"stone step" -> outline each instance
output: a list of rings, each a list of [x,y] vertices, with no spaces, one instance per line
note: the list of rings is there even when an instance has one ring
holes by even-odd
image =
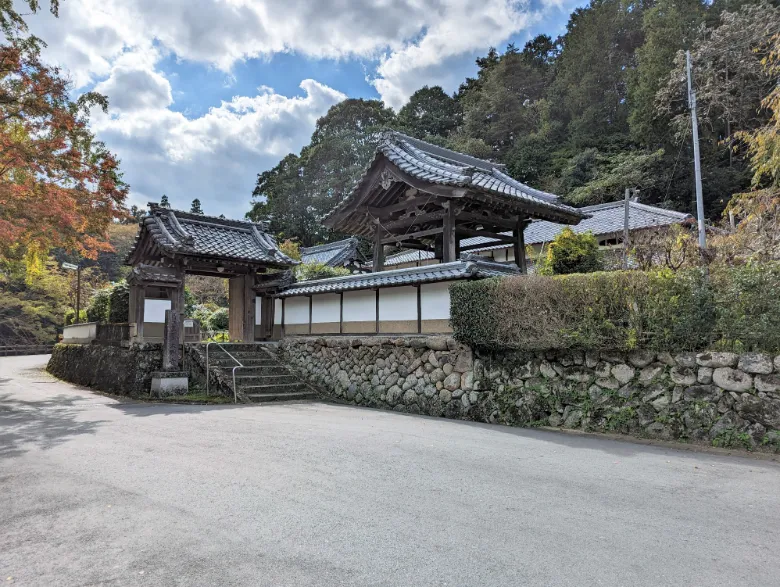
[[[264,366],[275,366],[279,365],[278,361],[265,358],[260,357],[256,358],[237,358],[244,366],[255,366],[259,367]],[[224,367],[237,365],[235,361],[228,357],[221,357],[215,358],[209,357],[209,366],[217,366]]]
[[[288,383],[271,383],[244,385],[238,385],[239,390],[248,396],[251,394],[260,393],[272,393],[276,394],[288,392],[300,392],[311,393],[312,395],[316,395],[314,391],[303,383],[298,381],[294,382]]]
[[[246,366],[236,371],[237,377],[240,375],[245,377],[257,375],[262,376],[268,375],[268,376],[272,375],[295,376],[287,367],[279,365],[262,365],[258,366]],[[232,368],[225,367],[221,370],[232,371]]]
[[[264,403],[276,401],[309,400],[315,399],[317,395],[312,392],[304,391],[300,392],[268,393],[251,393],[246,395],[253,403]]]
[[[265,374],[261,375],[255,374],[249,374],[239,375],[237,371],[236,378],[236,382],[239,387],[243,388],[249,385],[274,384],[281,384],[294,383],[300,381],[295,375],[282,374]]]

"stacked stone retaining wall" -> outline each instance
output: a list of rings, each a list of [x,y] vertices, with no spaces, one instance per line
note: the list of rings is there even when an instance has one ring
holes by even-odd
[[[98,344],[59,344],[54,346],[47,370],[58,378],[74,383],[94,388],[106,392],[137,397],[149,394],[152,372],[162,370],[162,344],[147,344],[126,348],[117,346]]]
[[[605,432],[616,432],[656,438],[710,443],[721,446],[780,448],[780,358],[756,353],[741,354],[714,352],[673,354],[638,351],[633,353],[552,351],[542,352],[476,352],[448,337],[415,337],[394,338],[376,337],[294,337],[283,340],[280,346],[282,357],[333,398],[350,403],[405,412],[522,426],[545,425]]]

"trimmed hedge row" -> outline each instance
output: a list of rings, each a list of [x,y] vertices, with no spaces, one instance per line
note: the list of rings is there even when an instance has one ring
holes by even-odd
[[[623,271],[549,277],[529,276],[456,283],[451,286],[451,320],[455,337],[466,344],[484,348],[534,350],[575,348],[580,349],[628,350],[640,348],[662,351],[690,351],[708,349],[780,352],[780,264],[774,263],[713,270],[694,269],[673,273],[669,271],[653,272]]]

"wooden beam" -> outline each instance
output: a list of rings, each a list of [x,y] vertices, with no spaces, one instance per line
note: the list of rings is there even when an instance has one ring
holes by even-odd
[[[456,261],[456,222],[454,205],[453,207],[451,204],[447,206],[443,220],[443,263],[446,263]]]
[[[457,216],[458,222],[473,222],[485,225],[494,225],[503,227],[510,230],[514,228],[515,224],[515,218],[509,218],[501,216],[486,210],[487,211],[462,211]]]
[[[430,212],[418,215],[405,217],[382,225],[385,230],[391,233],[395,229],[402,229],[417,224],[421,225],[430,222],[437,222],[443,219],[445,215],[445,210],[439,210],[434,212]]]
[[[382,235],[383,229],[380,224],[375,227],[374,238],[373,265],[373,271],[376,272],[382,271],[384,267],[384,246],[382,240]]]
[[[442,233],[444,229],[441,227],[430,229],[399,235],[382,239],[381,243],[386,244],[399,243],[408,240],[430,236]]]
[[[382,220],[389,218],[393,214],[400,211],[410,211],[427,204],[442,204],[442,199],[436,196],[428,194],[411,198],[383,207],[366,207],[369,214]]]
[[[527,264],[525,254],[524,230],[527,224],[523,218],[518,218],[513,233],[513,237],[514,241],[513,246],[514,250],[515,262],[523,274],[527,274]]]
[[[421,305],[421,286],[419,283],[416,287],[417,309],[417,330],[418,334],[422,334],[422,328]]]

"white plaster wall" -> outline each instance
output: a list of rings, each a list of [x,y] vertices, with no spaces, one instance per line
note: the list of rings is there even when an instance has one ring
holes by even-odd
[[[309,298],[304,296],[300,296],[298,297],[290,297],[285,299],[285,324],[289,325],[298,324],[309,324]]]
[[[313,296],[312,301],[312,323],[338,323],[340,320],[340,294],[322,294]]]
[[[144,299],[144,322],[159,323],[165,323],[165,311],[171,309],[171,300],[153,299]]]
[[[359,290],[361,291],[344,292],[344,311],[343,322],[369,321],[376,320],[376,294],[374,290]]]
[[[282,299],[274,299],[274,324],[281,325],[282,319]]]
[[[262,297],[256,295],[255,302],[255,325],[261,325],[262,309]]]
[[[417,296],[416,287],[412,286],[385,288],[379,290],[379,321],[417,320]]]
[[[96,331],[97,323],[83,323],[74,325],[66,326],[63,329],[63,342],[67,343],[71,341],[81,341],[94,340],[96,337]]]
[[[450,307],[449,282],[437,282],[439,283],[425,284],[421,285],[421,320],[450,319]]]

